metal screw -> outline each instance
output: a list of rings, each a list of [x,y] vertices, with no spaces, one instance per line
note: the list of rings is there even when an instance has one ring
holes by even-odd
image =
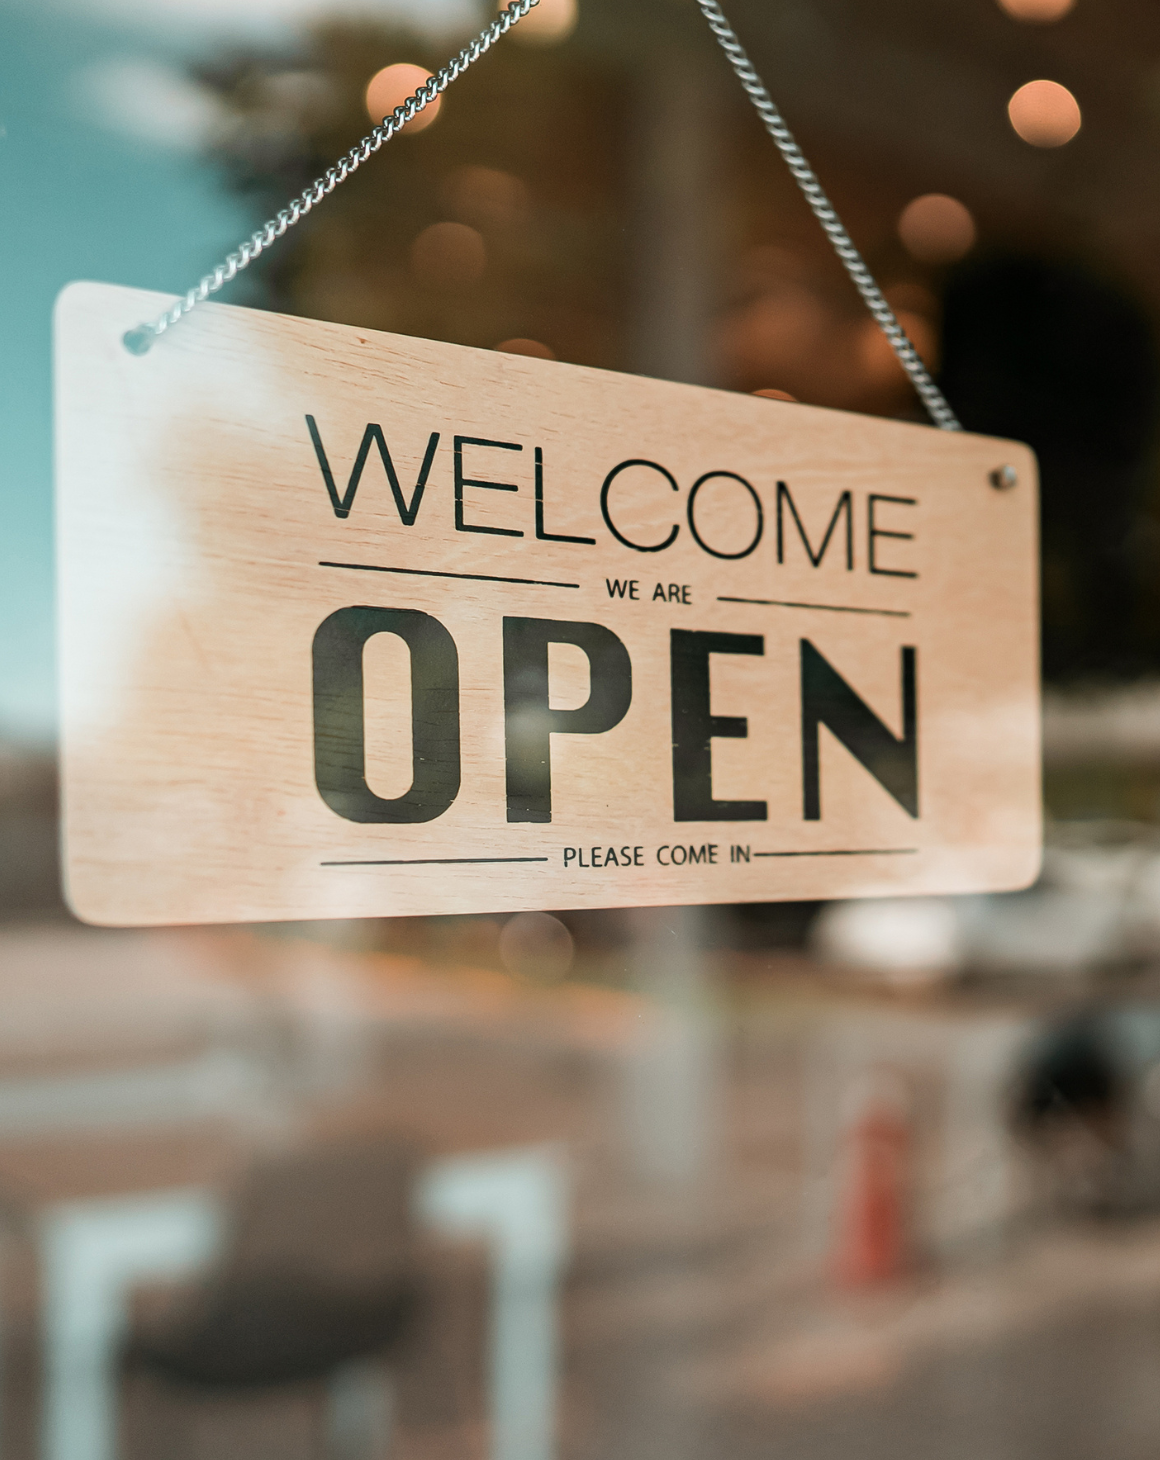
[[[1018,476],[1015,468],[1008,464],[992,470],[989,474],[989,483],[997,490],[1008,490],[1016,486],[1018,482]]]

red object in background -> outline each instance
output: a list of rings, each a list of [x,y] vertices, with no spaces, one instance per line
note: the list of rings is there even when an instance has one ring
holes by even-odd
[[[875,1089],[862,1101],[846,1132],[836,1217],[836,1240],[833,1257],[834,1275],[839,1285],[848,1288],[869,1286],[889,1281],[902,1275],[910,1265],[911,1126],[905,1104],[895,1093]]]

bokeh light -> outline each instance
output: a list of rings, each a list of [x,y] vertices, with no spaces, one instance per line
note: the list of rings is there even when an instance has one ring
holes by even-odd
[[[528,338],[517,337],[505,340],[495,347],[497,351],[507,353],[554,361],[557,357],[551,348],[543,342]]]
[[[430,79],[431,73],[421,66],[405,63],[396,63],[382,69],[373,76],[366,89],[366,108],[373,122],[380,123],[419,88]],[[442,105],[442,97],[438,97],[407,124],[402,131],[409,133],[422,131],[434,122]]]
[[[905,373],[888,339],[874,319],[867,317],[855,328],[854,353],[861,371],[868,380],[880,385],[887,385],[891,380],[904,378]],[[905,310],[896,309],[896,318],[927,368],[933,370],[938,366],[938,338],[931,321],[921,315]]]
[[[494,168],[468,164],[454,169],[445,179],[441,191],[445,205],[454,218],[475,228],[498,228],[515,226],[525,221],[531,207],[527,185],[518,177]]]
[[[958,200],[945,194],[931,193],[914,198],[902,211],[897,224],[900,239],[911,256],[923,263],[938,264],[954,262],[964,256],[976,241],[976,227],[970,211]]]
[[[571,933],[561,920],[546,912],[517,913],[505,923],[499,936],[499,952],[502,961],[509,972],[519,977],[545,981],[555,981],[566,977],[573,962],[574,946]]]
[[[1049,23],[1059,20],[1074,8],[1075,0],[998,0],[1000,7],[1014,19],[1031,23]]]
[[[434,224],[424,229],[414,240],[411,247],[412,269],[420,282],[438,288],[462,288],[478,282],[485,272],[487,261],[486,245],[479,231],[460,223],[448,221]]]
[[[528,13],[509,33],[512,39],[526,44],[545,45],[555,44],[565,39],[575,28],[578,18],[578,0],[539,0],[539,4]],[[499,9],[504,9],[509,0],[500,0]]]
[[[930,288],[914,280],[906,280],[890,284],[884,291],[887,301],[895,312],[904,311],[931,320],[937,319],[939,312],[939,300]]]
[[[1051,148],[1066,144],[1079,132],[1082,122],[1082,115],[1077,100],[1067,88],[1053,81],[1041,79],[1028,82],[1017,90],[1008,102],[1008,114],[1013,128],[1023,140],[1036,147]]]

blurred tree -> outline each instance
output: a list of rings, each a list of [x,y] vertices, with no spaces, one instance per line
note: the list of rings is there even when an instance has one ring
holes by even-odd
[[[1160,668],[1160,599],[1156,587],[1160,555],[1155,449],[1160,366],[1151,322],[1135,300],[1084,265],[1010,255],[986,258],[962,269],[950,281],[945,298],[943,387],[967,429],[1028,442],[1038,454],[1042,483],[1043,646],[1045,674],[1052,679],[1128,676]]]
[[[260,265],[262,303],[291,313],[486,347],[517,336],[541,342],[562,359],[602,366],[623,364],[627,268],[624,225],[627,77],[614,66],[579,62],[569,49],[526,48],[504,41],[454,84],[433,126],[398,136],[311,215]],[[370,130],[366,86],[382,68],[405,60],[435,70],[447,56],[404,32],[370,23],[333,22],[315,31],[300,55],[290,58],[240,56],[200,70],[199,79],[217,92],[226,115],[213,155],[232,187],[254,195],[266,217]]]

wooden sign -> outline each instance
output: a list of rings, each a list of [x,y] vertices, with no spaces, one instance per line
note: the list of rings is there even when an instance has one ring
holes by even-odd
[[[122,333],[171,302],[141,291],[82,283],[64,290],[57,309],[57,459],[65,864],[69,898],[79,916],[101,924],[153,924],[833,897],[1018,888],[1036,876],[1040,842],[1036,464],[1025,446],[929,428],[230,307],[204,306],[139,358],[123,348]]]

